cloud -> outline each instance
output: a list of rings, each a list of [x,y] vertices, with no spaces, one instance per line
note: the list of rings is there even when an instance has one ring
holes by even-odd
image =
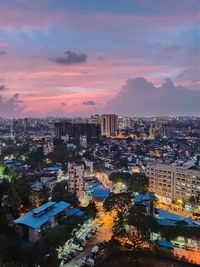
[[[62,101],[61,105],[66,106],[67,104],[63,102]]]
[[[167,115],[171,116],[176,115],[196,115],[200,114],[200,109],[199,105],[200,101],[200,92],[198,91],[188,89],[182,86],[175,86],[173,82],[168,78],[160,87],[156,87],[153,83],[148,82],[145,78],[136,78],[134,79],[129,79],[126,84],[122,87],[121,91],[111,100],[106,104],[104,112],[114,112],[122,115],[145,116],[158,116]]]
[[[7,88],[6,86],[2,84],[1,86],[0,84],[0,91],[4,91],[8,90],[8,86]]]
[[[4,51],[0,51],[0,56],[5,56],[7,53]]]
[[[95,103],[93,100],[89,100],[84,102],[81,104],[91,106],[92,105],[96,105],[96,101]]]
[[[0,116],[4,116],[8,117],[19,116],[21,115],[24,108],[23,101],[24,100],[19,99],[19,94],[17,93],[15,94],[9,98],[4,98],[1,94],[0,97]]]
[[[193,82],[196,81],[200,81],[200,79],[199,74],[200,70],[197,66],[197,68],[193,68],[184,70],[184,71],[177,76],[177,78],[180,78],[182,80],[192,80]]]
[[[87,55],[83,53],[78,53],[80,54],[71,51],[69,50],[64,52],[64,56],[62,57],[55,58],[49,59],[49,60],[59,64],[65,65],[69,65],[76,64],[85,63],[87,60]]]

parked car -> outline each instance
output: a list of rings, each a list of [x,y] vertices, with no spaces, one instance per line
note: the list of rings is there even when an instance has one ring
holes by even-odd
[[[91,250],[92,253],[95,254],[99,251],[99,248],[96,244]]]
[[[86,265],[90,267],[93,267],[94,265],[95,264],[93,259],[92,258],[88,258],[85,262]]]
[[[85,263],[86,262],[82,259],[78,259],[75,263],[74,267],[80,267],[84,265]]]

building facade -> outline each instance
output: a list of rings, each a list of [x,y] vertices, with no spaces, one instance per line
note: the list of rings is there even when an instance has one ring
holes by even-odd
[[[149,190],[155,193],[166,201],[170,202],[173,200],[180,200],[180,201],[189,199],[192,196],[198,196],[200,193],[200,170],[196,169],[191,163],[178,161],[171,164],[167,164],[156,162],[149,162],[146,169],[146,173],[149,180]]]
[[[84,193],[84,185],[83,181],[84,173],[84,164],[80,163],[76,163],[72,162],[74,163],[68,163],[68,185],[69,191],[74,192],[75,192],[80,199],[83,197]]]
[[[117,134],[118,126],[118,119],[117,115],[113,114],[103,114],[105,115],[101,115],[101,135],[104,136],[112,136]]]
[[[58,202],[58,203],[51,201],[49,201],[41,206],[37,208],[36,208],[15,220],[14,223],[16,224],[17,228],[19,234],[22,239],[30,241],[34,243],[40,238],[42,230],[55,227],[58,223],[59,219],[61,219],[61,217],[65,218],[68,208],[69,210],[70,205],[69,203],[62,201]]]
[[[61,139],[61,137],[66,136],[67,136],[70,138],[74,138],[78,140],[80,137],[81,136],[86,136],[87,140],[90,141],[94,139],[98,139],[100,136],[100,125],[95,123],[82,123],[64,122],[58,122],[60,123],[55,123],[55,138],[57,139]]]

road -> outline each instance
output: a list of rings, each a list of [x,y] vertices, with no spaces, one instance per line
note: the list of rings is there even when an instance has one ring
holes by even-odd
[[[113,219],[114,221],[115,215],[114,213],[104,213],[103,218],[102,220],[104,224],[100,227],[98,227],[98,229],[96,233],[88,242],[88,244],[84,250],[80,253],[73,259],[69,262],[64,265],[64,267],[74,267],[77,260],[88,256],[91,255],[91,249],[93,246],[98,244],[104,241],[108,241],[111,239],[112,235]],[[99,222],[98,218],[97,221],[96,219],[93,223],[96,227]]]
[[[103,172],[97,172],[96,174],[95,172],[95,177],[102,183],[104,187],[115,193],[119,193],[120,191],[120,190],[117,185],[116,185],[111,181],[110,180],[107,174]]]

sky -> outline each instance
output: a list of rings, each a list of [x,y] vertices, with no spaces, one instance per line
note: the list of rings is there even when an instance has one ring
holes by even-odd
[[[0,2],[0,116],[7,117],[15,117],[64,116],[68,117],[81,116],[88,116],[95,113],[107,113],[112,112],[122,115],[138,116],[187,115],[200,115],[200,0],[170,0],[166,1],[156,0],[41,0],[8,0]]]

